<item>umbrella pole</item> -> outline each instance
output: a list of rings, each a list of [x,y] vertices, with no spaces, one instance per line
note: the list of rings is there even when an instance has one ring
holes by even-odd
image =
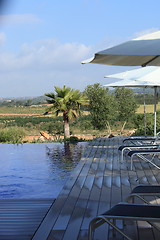
[[[154,101],[155,99],[154,106],[154,135],[156,138],[156,111],[157,97],[157,87],[154,87]]]
[[[145,87],[144,89],[144,134],[146,137],[146,109],[145,96]]]

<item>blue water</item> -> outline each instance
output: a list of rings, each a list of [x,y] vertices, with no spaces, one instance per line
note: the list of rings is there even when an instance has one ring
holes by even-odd
[[[74,144],[68,143],[67,144],[61,143],[28,143],[24,144],[0,144],[0,199],[9,198],[19,198],[17,199],[26,198],[56,198],[62,189],[69,176],[71,172],[75,167],[78,163],[85,148],[88,143],[78,143]]]

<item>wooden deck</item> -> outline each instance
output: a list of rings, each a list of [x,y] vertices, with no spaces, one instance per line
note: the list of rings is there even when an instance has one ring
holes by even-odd
[[[49,209],[54,200],[49,199],[37,199],[33,200],[33,199],[28,200],[22,199],[3,199],[1,200],[0,201],[0,240],[30,240],[32,237],[34,233],[39,226]]]
[[[122,138],[112,138],[108,139],[104,138],[105,139],[98,139],[91,142],[87,148],[79,164],[73,173],[55,202],[51,207],[48,213],[33,237],[32,240],[87,240],[88,225],[91,219],[98,214],[102,213],[118,202],[124,201],[127,195],[130,193],[131,189],[139,184],[159,184],[160,180],[160,170],[157,169],[150,164],[143,161],[134,161],[134,167],[132,171],[130,169],[130,160],[126,160],[122,163],[119,162],[120,157],[117,150],[120,145],[122,145]],[[158,231],[154,230],[145,224],[141,224],[135,225],[138,223],[129,222],[125,227],[125,231],[130,233],[133,239],[160,239]],[[106,224],[97,229],[94,238],[97,240],[110,239],[123,239],[120,235],[116,233],[116,236],[113,238],[112,231]],[[118,223],[120,227],[124,227],[120,221]]]
[[[118,152],[118,148],[122,143],[122,138],[112,138],[108,139],[104,138],[95,140],[89,143],[80,162],[76,168],[72,173],[69,179],[61,192],[55,201],[51,199],[23,200],[0,200],[0,240],[83,240],[87,240],[88,227],[90,220],[100,213],[102,213],[117,203],[125,200],[126,196],[130,193],[131,189],[139,184],[160,184],[160,171],[150,164],[140,160],[134,161],[134,167],[132,171],[130,169],[130,160],[125,158],[123,163],[119,162],[120,157]],[[131,235],[133,239],[154,240],[160,239],[160,233],[144,224],[129,222],[124,226],[121,221],[118,221],[118,225]],[[105,224],[95,231],[94,240],[120,240],[124,239],[117,233],[113,238],[112,229]]]

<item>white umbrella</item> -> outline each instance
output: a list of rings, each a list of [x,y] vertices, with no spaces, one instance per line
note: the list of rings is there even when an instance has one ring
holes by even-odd
[[[141,37],[133,39],[129,41],[113,47],[107,49],[96,53],[94,57],[90,59],[84,61],[81,63],[92,63],[109,65],[122,66],[160,66],[160,31],[158,31],[153,33],[145,35]]]
[[[104,77],[124,79],[113,83],[107,84],[104,86],[109,87],[141,87],[146,88],[151,87],[149,88],[154,88],[154,95],[155,99],[154,108],[154,136],[156,136],[156,111],[157,93],[157,88],[160,87],[160,68],[158,67],[148,67],[144,68],[141,68],[116,74],[114,74],[106,76]]]

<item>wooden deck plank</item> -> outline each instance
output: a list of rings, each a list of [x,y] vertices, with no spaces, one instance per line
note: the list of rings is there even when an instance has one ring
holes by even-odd
[[[110,161],[110,157],[109,157],[111,149],[106,148],[106,151],[103,157],[105,160],[105,164],[104,166],[102,165],[104,168],[102,173],[103,177],[103,183],[102,185],[100,198],[99,202],[99,206],[97,215],[98,215],[104,212],[109,209],[110,209],[111,205],[111,197],[112,179],[112,162]],[[98,228],[94,235],[95,239],[100,240],[104,238],[105,235],[107,239],[109,226],[107,224],[103,224],[99,229]],[[110,140],[106,142],[109,144]],[[103,144],[107,145],[106,143]]]

